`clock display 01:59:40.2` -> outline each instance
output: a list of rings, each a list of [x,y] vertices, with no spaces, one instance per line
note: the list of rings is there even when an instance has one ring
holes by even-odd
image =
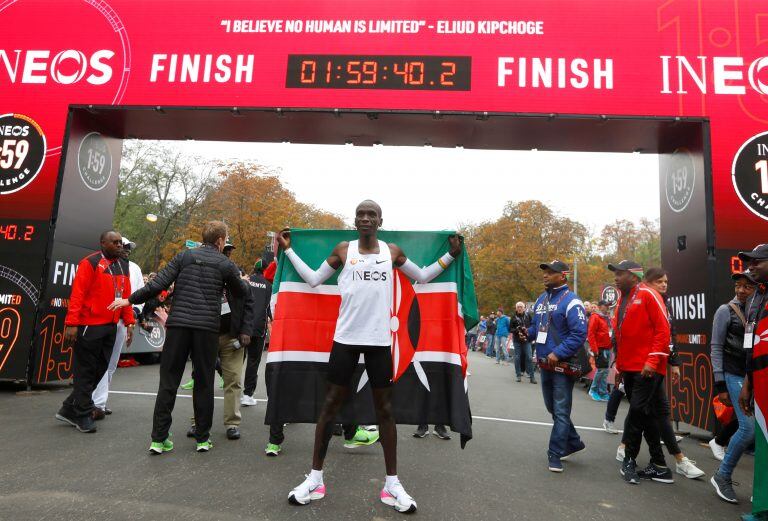
[[[466,91],[470,90],[471,76],[471,57],[451,56],[357,55],[289,55],[286,82],[286,88],[382,89],[397,90],[447,90]]]

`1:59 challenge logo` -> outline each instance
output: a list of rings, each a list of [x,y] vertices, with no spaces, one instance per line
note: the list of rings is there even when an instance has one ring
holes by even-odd
[[[0,195],[13,193],[19,191],[32,182],[42,168],[46,151],[46,140],[41,128],[37,123],[27,116],[9,113],[0,115]]]
[[[732,179],[735,190],[742,203],[753,213],[763,219],[768,220],[768,131],[751,137],[742,145],[734,158],[732,169]]]

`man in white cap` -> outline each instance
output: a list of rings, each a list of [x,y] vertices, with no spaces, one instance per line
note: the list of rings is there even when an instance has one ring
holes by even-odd
[[[117,325],[117,330],[115,342],[107,371],[93,392],[92,397],[95,406],[92,413],[93,420],[102,420],[107,415],[113,412],[107,408],[107,403],[109,388],[113,375],[116,370],[124,342],[125,343],[127,332],[127,328],[121,319]],[[125,237],[122,237],[122,241],[123,247],[121,255],[129,263],[129,277],[132,291],[136,291],[144,286],[144,281],[141,269],[137,264],[129,260],[129,256],[131,252],[137,245]],[[135,306],[138,308],[137,312],[141,310],[143,304]]]

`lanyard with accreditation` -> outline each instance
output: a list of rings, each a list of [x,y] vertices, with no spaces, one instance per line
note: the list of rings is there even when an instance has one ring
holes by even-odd
[[[765,304],[764,300],[766,295],[763,292],[760,296],[755,318],[745,325],[745,331],[743,344],[743,348],[750,351],[748,356],[751,356],[751,351],[753,348],[754,338],[757,322],[759,321],[761,312],[763,309]],[[751,314],[752,306],[758,298],[754,298],[750,303],[750,305],[747,311],[746,317],[749,318]]]
[[[536,344],[545,344],[547,339],[550,320],[550,298],[549,294],[543,304],[544,304],[546,312],[545,316],[539,326],[536,339]],[[570,290],[566,289],[558,299],[555,304],[555,310],[563,300]]]

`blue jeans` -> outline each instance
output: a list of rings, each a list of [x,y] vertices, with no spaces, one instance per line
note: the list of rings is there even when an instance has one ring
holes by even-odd
[[[755,424],[754,417],[746,417],[738,404],[738,398],[744,382],[744,377],[735,375],[727,372],[724,375],[727,389],[738,421],[739,427],[737,431],[730,440],[726,454],[717,472],[723,477],[730,478],[734,469],[746,448],[751,445],[755,438]]]
[[[597,369],[590,389],[590,392],[594,393],[601,397],[604,397],[608,395],[608,385],[607,380],[609,369],[605,368],[606,369]]]
[[[532,360],[532,344],[529,342],[518,342],[513,340],[514,350],[515,348],[514,359],[515,369],[517,377],[521,377],[521,357],[524,357],[525,368],[530,379],[534,379],[534,366]]]
[[[569,454],[581,446],[581,440],[570,417],[572,406],[572,396],[575,380],[569,376],[551,371],[541,370],[540,375],[542,392],[547,410],[552,416],[554,423],[550,437],[548,454],[560,457]]]
[[[496,361],[499,362],[502,356],[505,362],[509,362],[509,356],[506,347],[508,336],[495,336],[496,356]]]
[[[494,338],[496,338],[492,335],[486,335],[486,350],[485,354],[490,357],[492,357],[494,353]]]

